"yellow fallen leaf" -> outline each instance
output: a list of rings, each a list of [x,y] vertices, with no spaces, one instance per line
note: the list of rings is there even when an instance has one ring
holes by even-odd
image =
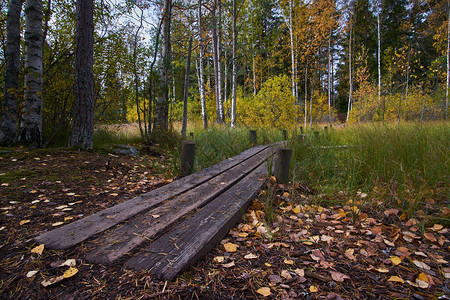
[[[284,191],[283,196],[289,198],[290,196],[291,195],[287,192],[285,192]]]
[[[239,247],[235,244],[231,243],[227,243],[223,245],[225,246],[224,247],[226,252],[231,252],[229,253],[235,252],[237,251],[237,247]]]
[[[9,187],[9,183],[2,183],[1,186],[7,187],[8,185]]]
[[[111,193],[110,196],[114,196],[112,197],[118,196],[118,193]]]
[[[19,222],[19,225],[23,225],[32,222],[29,220],[23,220]]]
[[[215,258],[214,256],[214,260],[216,263],[220,263],[224,262],[225,258],[224,256],[216,256]]]
[[[242,232],[243,233],[239,233],[238,236],[242,238],[246,238],[248,235],[248,233]]]
[[[293,265],[294,263],[294,261],[289,259],[284,259],[284,263],[288,265]]]
[[[422,272],[422,273],[419,274],[417,278],[419,280],[421,280],[425,282],[429,283],[429,282],[428,278],[426,274]]]
[[[403,260],[399,257],[395,256],[391,256],[390,259],[393,265],[395,265],[395,266],[400,264],[402,261]]]
[[[392,276],[387,280],[390,282],[395,282],[402,283],[403,285],[404,281],[404,280],[397,276]]]
[[[31,249],[31,253],[33,253],[41,255],[43,251],[45,246],[44,244],[39,244],[41,245],[34,247],[35,248]]]
[[[273,266],[269,263],[265,263],[265,266],[269,267]]]
[[[439,224],[434,224],[432,228],[432,230],[437,231],[439,231],[443,229],[443,225]]]
[[[69,278],[73,276],[78,273],[78,269],[74,268],[75,267],[70,267],[69,269],[64,272],[62,276],[64,277],[62,278]]]
[[[73,217],[71,216],[67,217],[66,218],[65,216],[64,221],[68,221],[73,219]]]
[[[64,222],[57,222],[55,223],[54,224],[53,222],[52,227],[56,227],[64,224]]]
[[[270,294],[271,296],[271,291],[269,287],[263,287],[259,289],[256,292],[261,295],[265,297],[269,296]]]
[[[373,269],[377,271],[378,272],[383,273],[387,273],[390,271],[388,269],[380,267],[381,268],[375,268]]]
[[[356,260],[356,257],[354,255],[354,249],[350,248],[345,251],[345,255],[348,259],[355,260]]]
[[[315,293],[319,291],[317,287],[313,285],[312,284],[309,288],[309,289],[311,293]]]
[[[294,214],[299,214],[301,211],[299,206],[297,206],[293,208],[292,211]]]

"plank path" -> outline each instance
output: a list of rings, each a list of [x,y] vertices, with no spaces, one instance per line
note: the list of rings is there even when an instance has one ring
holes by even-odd
[[[34,238],[36,242],[44,244],[53,249],[66,249],[83,242],[88,250],[86,260],[107,265],[123,259],[126,269],[149,270],[159,278],[170,281],[181,271],[196,262],[210,250],[216,246],[237,222],[248,207],[251,200],[262,186],[268,171],[266,162],[282,144],[280,143],[254,147],[205,169],[180,179],[162,187],[59,228],[41,234]]]

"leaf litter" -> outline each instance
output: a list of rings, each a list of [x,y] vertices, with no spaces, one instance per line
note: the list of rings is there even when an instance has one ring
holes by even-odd
[[[0,216],[1,224],[0,264],[2,285],[0,297],[17,298],[139,298],[181,299],[188,298],[226,299],[257,298],[296,299],[302,298],[319,299],[421,299],[449,297],[450,279],[448,228],[433,221],[432,214],[448,219],[450,210],[440,209],[410,218],[401,209],[364,206],[371,197],[369,193],[360,193],[353,199],[348,192],[338,193],[331,205],[316,202],[319,195],[311,195],[305,191],[303,184],[284,186],[271,181],[266,189],[252,205],[238,224],[231,230],[222,243],[173,282],[162,282],[154,278],[150,272],[122,270],[120,266],[104,266],[91,264],[83,259],[87,249],[82,245],[64,251],[47,249],[29,240],[41,230],[52,230],[52,224],[71,222],[167,183],[142,157],[137,159],[62,150],[49,156],[41,155],[39,161],[32,158],[21,159],[21,166],[11,160],[3,160],[0,166],[6,177],[11,171],[32,170],[34,174],[21,175],[25,180],[8,180],[0,192],[1,206]],[[274,191],[275,195],[270,207],[265,207],[266,196]],[[153,157],[144,157],[148,161],[153,161]],[[272,220],[267,216],[272,209]]]

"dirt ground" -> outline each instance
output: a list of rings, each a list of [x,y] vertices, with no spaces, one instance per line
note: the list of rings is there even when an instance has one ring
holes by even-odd
[[[120,261],[115,267],[92,264],[84,260],[85,250],[83,244],[66,250],[50,250],[31,241],[39,232],[52,229],[74,221],[156,188],[173,180],[167,177],[170,157],[143,155],[134,157],[92,152],[81,152],[65,149],[32,150],[15,148],[0,152],[0,297],[6,299],[250,299],[261,298],[290,299],[450,299],[450,270],[449,231],[440,220],[448,220],[450,212],[445,203],[449,199],[429,199],[426,211],[421,211],[413,218],[396,209],[383,207],[374,194],[339,192],[331,199],[311,191],[300,182],[284,187],[267,178],[267,185],[241,220],[222,242],[203,259],[180,275],[172,282],[158,281],[150,271],[139,272],[122,269]]]

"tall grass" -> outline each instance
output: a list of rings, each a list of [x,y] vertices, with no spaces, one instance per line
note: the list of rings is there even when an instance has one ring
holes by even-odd
[[[357,125],[339,130],[334,130],[328,133],[312,134],[304,139],[295,139],[290,142],[293,152],[292,171],[294,179],[301,179],[322,192],[336,193],[338,191],[362,191],[377,194],[392,204],[412,213],[426,201],[431,198],[448,199],[449,194],[450,170],[449,160],[450,148],[450,128],[448,123],[429,123],[431,124],[375,125]]]
[[[119,124],[117,125],[107,125],[99,126],[95,129],[93,139],[93,143],[95,148],[102,148],[110,145],[117,144],[135,144],[142,143],[143,141],[138,128],[136,124]]]

